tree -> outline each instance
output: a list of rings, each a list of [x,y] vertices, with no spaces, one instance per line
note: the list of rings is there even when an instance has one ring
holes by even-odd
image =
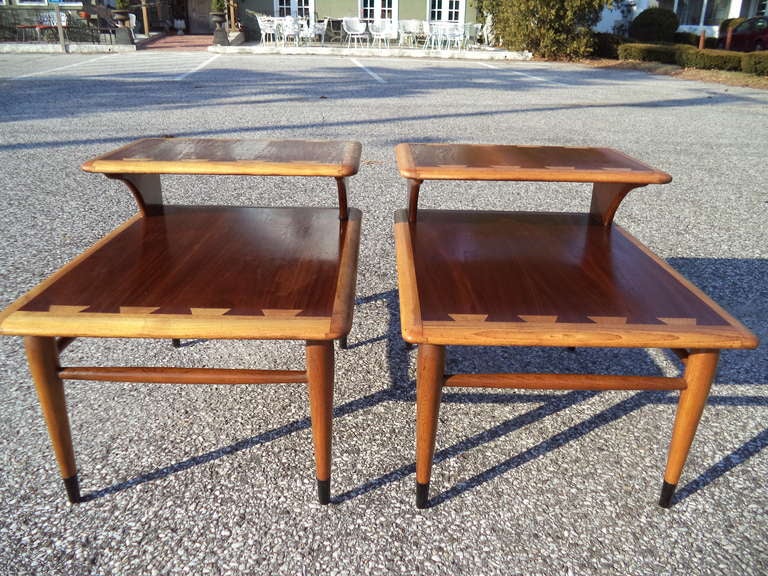
[[[601,10],[611,0],[478,0],[478,6],[482,13],[489,14],[493,17],[495,35],[507,48],[515,50],[528,50],[539,56],[557,59],[572,59],[586,57],[592,52],[593,40],[592,27],[599,21]]]

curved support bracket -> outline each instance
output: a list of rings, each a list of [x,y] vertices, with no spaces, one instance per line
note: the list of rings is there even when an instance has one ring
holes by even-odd
[[[417,210],[419,193],[420,187],[424,180],[412,179],[408,179],[409,197],[408,218],[409,222],[415,222],[417,217]]]
[[[337,187],[338,191],[339,207],[339,219],[343,221],[348,219],[347,187],[347,177],[336,177]]]
[[[134,197],[143,216],[145,216],[162,213],[163,202],[160,178],[159,174],[105,174],[108,178],[122,181],[127,185]]]
[[[596,182],[593,186],[590,214],[592,219],[606,227],[610,226],[613,220],[615,214],[621,202],[630,191],[636,188],[644,186],[644,184],[618,183]]]

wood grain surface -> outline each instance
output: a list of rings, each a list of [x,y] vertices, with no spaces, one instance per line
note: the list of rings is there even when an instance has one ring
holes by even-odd
[[[177,138],[149,138],[136,141],[84,163],[81,167],[84,171],[109,174],[211,174],[232,175],[348,177],[358,172],[362,144],[351,141],[273,140],[211,139]]]
[[[429,144],[403,143],[396,146],[396,157],[401,176],[417,180],[495,180],[528,181],[591,182],[617,182],[637,185],[666,183],[672,180],[670,175],[655,169],[618,151],[607,148],[568,147],[554,146],[523,146],[488,144]]]
[[[135,219],[100,243],[98,248],[57,274],[29,296],[20,298],[0,319],[0,332],[15,334],[77,336],[273,338],[326,339],[345,335],[351,324],[361,213],[352,208],[349,221],[340,221],[335,208],[242,208],[211,206],[166,206],[161,214]]]
[[[409,341],[448,344],[515,344],[526,345],[702,347],[705,343],[714,347],[754,347],[758,341],[749,331],[659,259],[653,256],[619,226],[603,227],[585,214],[493,212],[463,212],[422,210],[418,221],[409,223],[405,210],[396,214],[396,236],[404,334]]]

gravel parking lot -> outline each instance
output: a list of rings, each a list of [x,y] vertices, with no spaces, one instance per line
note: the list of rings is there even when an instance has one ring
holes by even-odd
[[[423,511],[414,509],[414,354],[400,339],[392,229],[393,211],[406,204],[406,186],[395,168],[393,146],[400,141],[460,141],[615,147],[673,175],[672,184],[637,189],[623,202],[616,219],[766,341],[768,337],[768,202],[765,180],[768,133],[768,92],[568,64],[402,60],[139,52],[115,55],[0,55],[0,207],[0,306],[4,307],[136,212],[132,197],[121,184],[78,170],[84,160],[140,137],[168,134],[199,137],[356,139],[364,143],[361,172],[351,180],[350,204],[364,210],[355,318],[348,350],[337,353],[332,506],[317,505],[306,390],[299,385],[237,387],[68,382],[67,397],[85,504],[68,506],[18,337],[0,337],[0,574],[287,574],[561,575],[768,574],[768,377],[765,343],[756,351],[726,351],[672,509],[657,506],[677,394],[618,392],[445,392],[431,490],[436,505]],[[66,363],[301,369],[304,360],[302,343],[188,341],[180,350],[163,341],[82,339],[66,350]],[[448,349],[448,371],[550,371],[674,375],[681,369],[669,352],[657,350],[464,349]],[[323,179],[192,178],[163,177],[169,202],[266,205],[334,205],[336,188]],[[589,186],[429,183],[422,188],[420,206],[483,209],[587,210]]]

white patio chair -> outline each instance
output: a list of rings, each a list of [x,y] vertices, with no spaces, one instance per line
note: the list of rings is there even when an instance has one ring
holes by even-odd
[[[464,27],[459,24],[449,24],[444,27],[443,34],[443,46],[447,49],[455,48],[461,50],[464,46]]]
[[[375,48],[377,41],[380,48],[383,44],[386,48],[390,48],[390,40],[394,40],[397,39],[397,28],[393,22],[387,19],[388,20],[377,20],[369,24],[369,27],[372,40],[371,46]]]
[[[479,44],[478,40],[482,25],[477,23],[466,23],[464,26],[464,49],[475,49],[479,48]]]
[[[399,45],[402,46],[404,45],[413,47],[416,45],[418,37],[422,34],[422,22],[418,20],[401,20],[399,23]]]
[[[344,17],[342,20],[342,28],[347,37],[348,43],[348,47],[350,47],[353,40],[355,41],[355,46],[357,46],[358,41],[364,40],[367,47],[368,42],[368,36],[366,31],[367,27],[366,23],[355,17]]]
[[[444,39],[444,25],[439,22],[431,22],[425,21],[424,26],[425,38],[423,48],[428,49],[437,50],[441,49]]]
[[[290,41],[297,45],[299,44],[300,27],[296,19],[291,16],[284,16],[278,25],[279,35],[283,45]]]
[[[262,43],[272,42],[272,43],[276,42],[276,26],[274,18],[268,17],[257,17],[257,21],[261,32],[261,37]]]
[[[322,44],[324,44],[326,31],[328,26],[328,18],[317,22],[310,26],[305,23],[302,23],[301,38],[304,41],[314,41],[319,36]]]

